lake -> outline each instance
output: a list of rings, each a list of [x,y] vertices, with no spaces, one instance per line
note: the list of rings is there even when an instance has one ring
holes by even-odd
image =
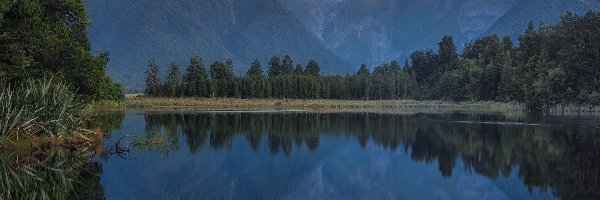
[[[45,191],[49,197],[86,199],[101,197],[109,199],[596,199],[600,198],[600,117],[592,115],[530,115],[519,113],[480,113],[456,112],[388,114],[390,113],[318,113],[298,111],[253,112],[233,111],[128,111],[124,112],[105,112],[94,117],[102,130],[111,133],[99,150],[82,161],[64,153],[37,155],[37,159],[46,161],[43,166],[26,173],[19,167],[15,157],[2,158],[3,175],[2,188],[24,182],[26,186],[11,192]],[[152,138],[157,144],[141,145],[134,141]],[[19,174],[40,174],[34,178],[19,179]]]

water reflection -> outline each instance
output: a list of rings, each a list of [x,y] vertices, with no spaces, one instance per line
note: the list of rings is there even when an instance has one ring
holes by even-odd
[[[199,154],[207,143],[214,150],[232,151],[235,138],[245,138],[255,152],[264,144],[273,155],[282,154],[288,156],[304,146],[313,151],[319,148],[320,138],[325,136],[346,137],[355,138],[363,149],[370,142],[392,151],[402,148],[407,152],[412,160],[427,163],[437,163],[440,174],[445,177],[451,177],[459,159],[463,161],[465,170],[475,172],[493,179],[500,177],[508,177],[515,172],[531,192],[535,188],[551,192],[560,198],[575,199],[600,199],[600,152],[598,120],[578,117],[535,117],[519,115],[513,116],[453,113],[447,114],[416,114],[406,115],[355,113],[341,114],[297,113],[150,113],[143,114],[146,124],[147,134],[153,134],[154,130],[165,129],[176,135],[176,131],[180,129],[191,154]]]
[[[97,163],[86,162],[85,158],[89,158],[89,154],[77,155],[67,152],[57,151],[59,152],[33,152],[29,155],[21,156],[14,154],[4,154],[0,155],[0,199],[105,199],[104,191],[100,183],[100,179],[99,175],[102,171],[101,166]]]

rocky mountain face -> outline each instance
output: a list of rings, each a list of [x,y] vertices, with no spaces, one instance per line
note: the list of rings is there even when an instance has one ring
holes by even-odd
[[[456,43],[460,45],[483,34],[486,30],[507,12],[519,0],[425,0],[421,1],[405,0],[280,0],[281,4],[294,13],[310,32],[318,38],[330,50],[342,58],[347,60],[355,67],[364,62],[371,67],[394,59],[405,58],[414,50],[425,48],[433,48],[445,34],[454,36]]]
[[[427,48],[435,48],[440,39],[445,35],[452,35],[459,49],[470,40],[491,34],[508,35],[515,39],[525,30],[529,21],[555,23],[568,11],[572,11],[580,15],[590,10],[600,10],[600,0],[422,0],[418,1],[410,0],[279,0],[283,6],[293,12],[309,31],[323,43],[326,47],[340,57],[350,62],[354,68],[364,62],[371,67],[396,59],[405,59],[415,50]]]
[[[85,1],[92,23],[88,30],[90,39],[96,52],[109,51],[111,55],[108,70],[110,75],[129,88],[143,88],[143,79],[149,58],[155,58],[164,72],[171,61],[177,61],[183,70],[191,57],[197,55],[203,57],[207,66],[216,59],[224,60],[227,56],[234,59],[236,72],[242,75],[249,67],[249,63],[256,58],[260,59],[265,67],[269,58],[274,55],[291,55],[295,62],[305,64],[311,59],[319,60],[324,74],[345,73],[351,70],[349,64],[325,48],[316,37],[309,33],[301,23],[275,0],[204,0],[200,1],[190,0],[96,0]]]
[[[590,10],[600,10],[600,0],[523,0],[514,6],[503,16],[499,19],[487,30],[485,34],[491,34],[508,35],[515,39],[524,32],[530,21],[532,21],[537,24],[541,22],[553,24],[558,22],[563,15],[570,11],[578,15],[583,15]]]

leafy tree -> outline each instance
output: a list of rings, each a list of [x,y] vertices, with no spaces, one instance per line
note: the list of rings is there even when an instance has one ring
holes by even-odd
[[[25,1],[7,0],[0,4],[0,78],[13,84],[31,78],[35,78],[47,75],[53,75],[63,80],[76,92],[86,99],[97,100],[115,98],[113,94],[118,87],[114,87],[115,83],[106,74],[106,65],[108,61],[108,53],[103,53],[97,56],[90,53],[91,46],[87,37],[86,28],[90,24],[83,4],[80,0],[62,1]]]

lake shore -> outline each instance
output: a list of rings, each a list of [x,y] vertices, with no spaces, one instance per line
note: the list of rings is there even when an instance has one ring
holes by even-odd
[[[105,133],[95,132],[90,131],[90,133],[82,134],[76,134],[65,136],[49,136],[25,134],[24,136],[17,139],[7,140],[0,143],[0,155],[8,155],[6,154],[25,156],[29,155],[35,152],[55,152],[59,151],[84,152],[90,151],[92,152],[102,150],[104,139],[106,135]]]
[[[168,109],[192,109],[215,110],[246,110],[269,109],[285,109],[336,112],[337,111],[362,111],[383,110],[406,111],[435,110],[484,111],[511,112],[517,112],[524,111],[524,105],[513,103],[491,102],[460,102],[438,101],[398,100],[312,100],[286,99],[243,99],[221,98],[151,98],[150,97],[128,97],[124,100],[120,102],[100,102],[93,105],[96,110],[133,109],[140,109],[144,110],[153,109],[163,110]]]

